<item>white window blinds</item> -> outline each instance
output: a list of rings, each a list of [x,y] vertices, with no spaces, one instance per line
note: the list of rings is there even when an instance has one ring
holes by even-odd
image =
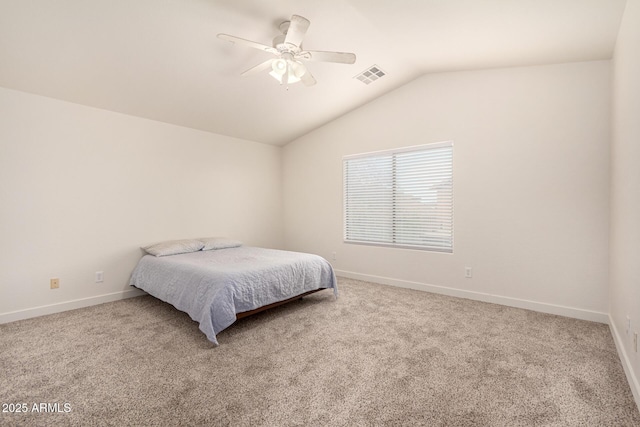
[[[396,246],[446,252],[453,252],[453,142],[444,142],[416,147],[343,157],[344,198],[344,242]]]

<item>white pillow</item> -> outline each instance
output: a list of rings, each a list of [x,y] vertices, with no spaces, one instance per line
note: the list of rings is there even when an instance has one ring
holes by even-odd
[[[142,248],[148,253],[157,257],[161,256],[165,256],[199,251],[204,247],[204,243],[197,239],[184,239],[178,240],[166,241],[147,246]]]
[[[202,249],[204,251],[238,247],[242,246],[242,242],[237,240],[221,237],[211,237],[209,238],[205,238],[199,239],[204,245]]]

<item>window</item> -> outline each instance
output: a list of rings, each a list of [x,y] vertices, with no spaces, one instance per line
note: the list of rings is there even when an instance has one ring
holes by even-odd
[[[344,209],[344,240],[348,243],[373,244],[453,253],[453,142],[444,142],[400,149],[343,157]]]

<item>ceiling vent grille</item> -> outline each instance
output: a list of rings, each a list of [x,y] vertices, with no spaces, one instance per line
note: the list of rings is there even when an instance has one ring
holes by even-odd
[[[357,75],[353,77],[359,80],[365,84],[369,84],[378,79],[386,75],[386,73],[380,69],[380,67],[374,64],[374,65]]]

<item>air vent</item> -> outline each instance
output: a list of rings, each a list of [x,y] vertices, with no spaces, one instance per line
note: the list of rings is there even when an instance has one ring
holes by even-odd
[[[386,75],[386,73],[380,69],[380,67],[376,65],[373,65],[361,73],[353,77],[367,85],[380,78]]]

